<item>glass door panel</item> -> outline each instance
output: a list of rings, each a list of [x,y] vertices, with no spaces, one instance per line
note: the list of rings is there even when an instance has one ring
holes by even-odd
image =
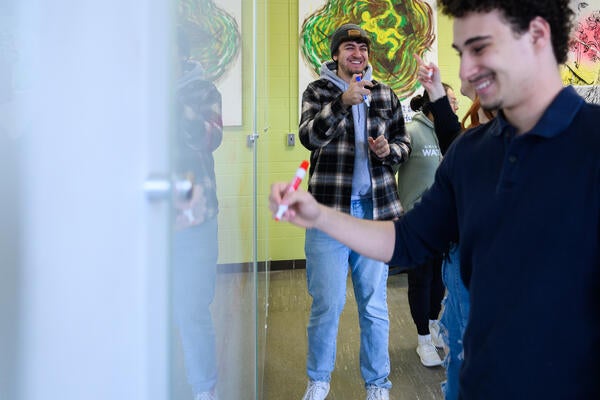
[[[263,118],[259,110],[259,67],[263,64],[258,36],[264,41],[264,33],[257,32],[257,20],[267,11],[263,2],[238,0],[179,0],[174,17],[177,61],[175,67],[172,154],[174,176],[193,181],[193,188],[188,197],[174,199],[171,277],[172,307],[173,311],[171,345],[171,399],[191,399],[193,395],[204,391],[217,393],[220,399],[259,399],[260,353],[265,336],[265,298],[266,282],[258,277],[260,266],[257,259],[257,170]]]
[[[0,182],[9,191],[2,197],[0,246],[3,268],[1,314],[3,335],[0,341],[0,397],[18,400],[59,399],[194,399],[194,392],[215,387],[221,400],[258,399],[261,344],[264,334],[266,280],[258,277],[257,222],[257,171],[261,158],[259,133],[264,134],[260,80],[266,76],[263,57],[265,2],[241,0],[179,0],[172,2],[150,2],[143,0],[69,1],[7,0],[0,7]],[[187,54],[200,63],[182,62],[180,49]],[[148,201],[151,192],[162,199]]]

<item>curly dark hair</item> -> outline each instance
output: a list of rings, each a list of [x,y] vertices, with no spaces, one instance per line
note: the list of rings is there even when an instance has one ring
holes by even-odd
[[[568,44],[573,22],[573,12],[569,6],[569,0],[438,0],[442,13],[451,17],[460,18],[471,12],[489,12],[495,10],[500,11],[511,25],[516,33],[522,33],[527,30],[532,19],[538,16],[546,20],[550,25],[553,50],[558,63],[565,63],[567,56]]]

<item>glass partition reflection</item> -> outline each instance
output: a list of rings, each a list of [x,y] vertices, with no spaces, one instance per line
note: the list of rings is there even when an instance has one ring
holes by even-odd
[[[264,308],[258,304],[258,292],[266,290],[266,284],[258,282],[256,217],[257,111],[256,95],[257,89],[256,3],[239,0],[179,0],[176,12],[176,31],[173,35],[174,46],[173,113],[171,148],[173,174],[179,182],[189,182],[192,188],[173,199],[173,230],[171,248],[172,333],[171,346],[171,399],[258,399],[259,354],[261,347],[257,339],[265,335],[258,330],[258,321],[264,321]]]
[[[4,190],[0,206],[0,256],[2,260],[0,360],[0,399],[65,399],[254,399],[258,397],[259,336],[263,337],[264,309],[258,302],[258,284],[256,216],[257,112],[256,0],[177,0],[169,3],[138,0],[79,1],[3,0],[0,7],[0,183]],[[178,184],[171,201],[171,179]]]

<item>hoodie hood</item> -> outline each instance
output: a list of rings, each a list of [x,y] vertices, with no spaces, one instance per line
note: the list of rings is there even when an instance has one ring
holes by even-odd
[[[413,121],[416,123],[420,123],[432,129],[434,129],[434,123],[428,117],[427,118],[423,112],[420,111],[416,113],[413,116],[411,121]]]
[[[343,91],[345,91],[348,87],[348,83],[336,74],[337,68],[337,63],[332,60],[326,62],[322,63],[320,71],[320,78],[329,80],[333,83]],[[372,80],[372,68],[370,64],[368,64],[367,68],[363,74],[363,79],[368,80]]]

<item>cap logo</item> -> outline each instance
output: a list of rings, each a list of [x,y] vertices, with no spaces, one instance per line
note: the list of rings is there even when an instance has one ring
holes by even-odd
[[[361,34],[360,30],[354,29],[350,29],[347,31],[347,35],[350,37],[360,37],[361,35]]]

